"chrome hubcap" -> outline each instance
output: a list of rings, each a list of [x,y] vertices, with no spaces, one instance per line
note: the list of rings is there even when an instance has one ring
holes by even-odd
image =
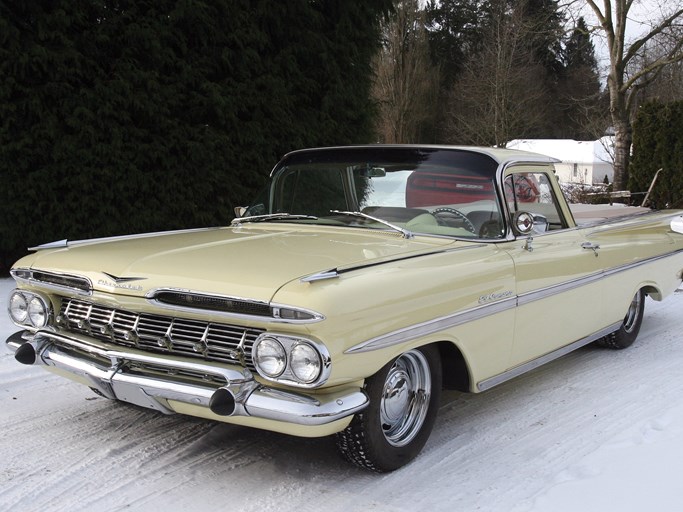
[[[419,433],[427,413],[431,392],[431,377],[429,365],[425,357],[421,352],[413,350],[402,355],[395,361],[386,378],[380,404],[380,416],[381,426],[385,437],[389,444],[399,447],[408,444]]]
[[[642,296],[640,292],[635,294],[635,295],[630,305],[626,315],[624,319],[624,330],[629,333],[632,331],[637,322],[639,314],[641,301],[642,301]]]

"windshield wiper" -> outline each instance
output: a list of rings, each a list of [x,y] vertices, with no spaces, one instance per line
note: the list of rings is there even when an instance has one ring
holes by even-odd
[[[330,210],[331,213],[356,217],[360,217],[366,219],[382,224],[392,229],[401,233],[405,239],[410,239],[414,238],[414,234],[408,230],[400,227],[385,220],[366,214],[362,212],[354,211],[348,211]]]
[[[243,222],[265,222],[273,220],[300,220],[302,219],[317,220],[318,217],[309,215],[282,213],[276,213],[270,214],[243,217],[239,217],[232,220],[231,224],[239,224]]]

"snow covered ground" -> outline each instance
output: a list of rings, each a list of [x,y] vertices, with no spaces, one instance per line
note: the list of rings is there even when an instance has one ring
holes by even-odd
[[[4,314],[12,280],[0,279],[0,483],[0,511],[202,511],[207,510],[301,512],[364,510],[384,512],[425,510],[432,511],[590,512],[683,511],[683,319],[683,294],[676,294],[660,304],[648,299],[645,320],[638,341],[627,351],[612,351],[588,347],[478,396],[447,392],[434,431],[425,449],[415,462],[393,474],[377,475],[354,468],[338,458],[332,439],[303,439],[178,416],[167,416],[97,397],[87,389],[38,368],[19,365],[3,342],[15,329]]]

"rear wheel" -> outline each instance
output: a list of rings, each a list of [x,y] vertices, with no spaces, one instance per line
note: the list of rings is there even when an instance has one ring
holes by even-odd
[[[367,380],[365,388],[370,400],[368,407],[356,416],[345,430],[337,434],[337,446],[344,457],[356,465],[379,472],[392,471],[408,463],[418,454],[428,439],[436,417],[440,397],[442,372],[439,352],[435,346],[428,346],[406,352],[385,366],[376,374]]]
[[[623,349],[632,345],[637,338],[642,322],[644,310],[645,298],[645,293],[641,288],[634,296],[630,304],[620,329],[598,340],[598,345],[613,349]]]

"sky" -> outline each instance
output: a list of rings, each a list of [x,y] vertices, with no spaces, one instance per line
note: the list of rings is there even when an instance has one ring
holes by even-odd
[[[628,21],[626,25],[626,44],[644,35],[660,20],[675,9],[681,6],[681,0],[634,0],[632,7],[629,12]],[[601,71],[606,74],[609,63],[609,54],[603,33],[597,30],[592,37]],[[599,28],[596,16],[592,9],[586,4],[585,0],[581,0],[572,3],[571,10],[584,17],[589,25]],[[602,0],[596,0],[596,4],[604,11],[604,4]],[[613,5],[619,0],[612,0]]]

